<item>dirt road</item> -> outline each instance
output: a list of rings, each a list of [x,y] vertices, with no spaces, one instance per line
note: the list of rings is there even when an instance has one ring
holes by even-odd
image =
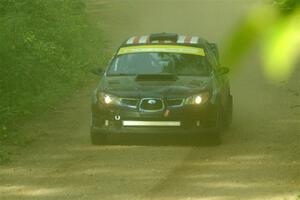
[[[223,134],[223,145],[216,147],[201,147],[176,145],[172,142],[149,142],[153,145],[144,145],[144,139],[134,138],[135,145],[121,145],[100,147],[92,146],[89,140],[89,125],[90,115],[89,108],[91,87],[86,87],[81,91],[76,93],[53,112],[45,114],[38,119],[28,122],[21,130],[22,134],[31,134],[40,136],[33,143],[24,148],[16,149],[17,153],[10,164],[0,167],[0,200],[23,199],[33,199],[44,200],[48,199],[125,200],[144,199],[167,200],[224,200],[239,199],[296,200],[300,190],[300,83],[298,79],[300,72],[299,68],[290,82],[282,83],[275,87],[265,81],[255,56],[247,58],[244,68],[232,76],[232,87],[235,100],[234,123],[231,130]],[[88,9],[92,16],[112,39],[111,44],[113,48],[129,35],[167,31],[198,35],[220,42],[229,34],[232,27],[255,2],[248,0],[198,0],[176,1],[142,0],[138,1],[120,0],[90,0]]]

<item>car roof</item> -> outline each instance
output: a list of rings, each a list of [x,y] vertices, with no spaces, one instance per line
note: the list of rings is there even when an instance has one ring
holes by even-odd
[[[153,45],[157,44],[161,45],[163,44],[168,45],[176,45],[200,47],[206,47],[207,44],[209,44],[208,41],[200,37],[196,36],[179,35],[175,33],[154,33],[154,34],[139,36],[135,36],[129,37],[126,41],[125,40],[121,46],[122,47],[134,46],[145,45]]]

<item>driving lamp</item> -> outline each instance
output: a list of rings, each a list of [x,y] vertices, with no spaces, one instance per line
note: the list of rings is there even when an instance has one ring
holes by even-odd
[[[185,104],[188,105],[200,105],[208,101],[208,100],[210,96],[209,92],[204,92],[202,93],[197,95],[191,96],[187,98],[186,97]]]
[[[195,100],[195,104],[201,104],[202,100],[202,97],[200,96],[196,96]]]
[[[100,102],[107,105],[116,104],[114,105],[119,104],[119,98],[115,96],[110,94],[100,93],[99,93],[98,97]]]
[[[106,104],[110,104],[112,101],[111,97],[109,95],[105,95],[104,97],[104,101]]]

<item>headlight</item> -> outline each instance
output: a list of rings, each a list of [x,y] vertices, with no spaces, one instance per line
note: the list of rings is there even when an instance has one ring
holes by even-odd
[[[210,94],[209,92],[203,92],[203,93],[196,95],[191,96],[187,98],[186,97],[185,104],[190,105],[198,105],[206,103],[209,100]]]
[[[113,104],[116,105],[120,103],[120,102],[119,98],[113,95],[104,93],[99,93],[98,97],[100,102],[104,104],[109,105]]]

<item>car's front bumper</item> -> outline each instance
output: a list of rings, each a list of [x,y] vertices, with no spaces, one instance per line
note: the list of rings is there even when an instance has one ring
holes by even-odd
[[[218,113],[218,106],[216,105],[207,103],[207,104],[200,106],[186,106],[171,108],[167,108],[163,111],[150,113],[148,112],[143,112],[132,108],[113,106],[108,106],[96,104],[92,105],[92,120],[91,131],[95,132],[111,134],[123,134],[127,133],[142,134],[153,134],[157,133],[170,134],[198,134],[210,132],[215,130]]]
[[[113,134],[175,134],[193,134],[197,135],[202,134],[207,134],[212,132],[215,131],[215,128],[196,128],[185,130],[187,129],[175,128],[163,128],[143,127],[130,127],[116,128],[112,127],[106,128],[92,127],[92,131],[96,133]]]

